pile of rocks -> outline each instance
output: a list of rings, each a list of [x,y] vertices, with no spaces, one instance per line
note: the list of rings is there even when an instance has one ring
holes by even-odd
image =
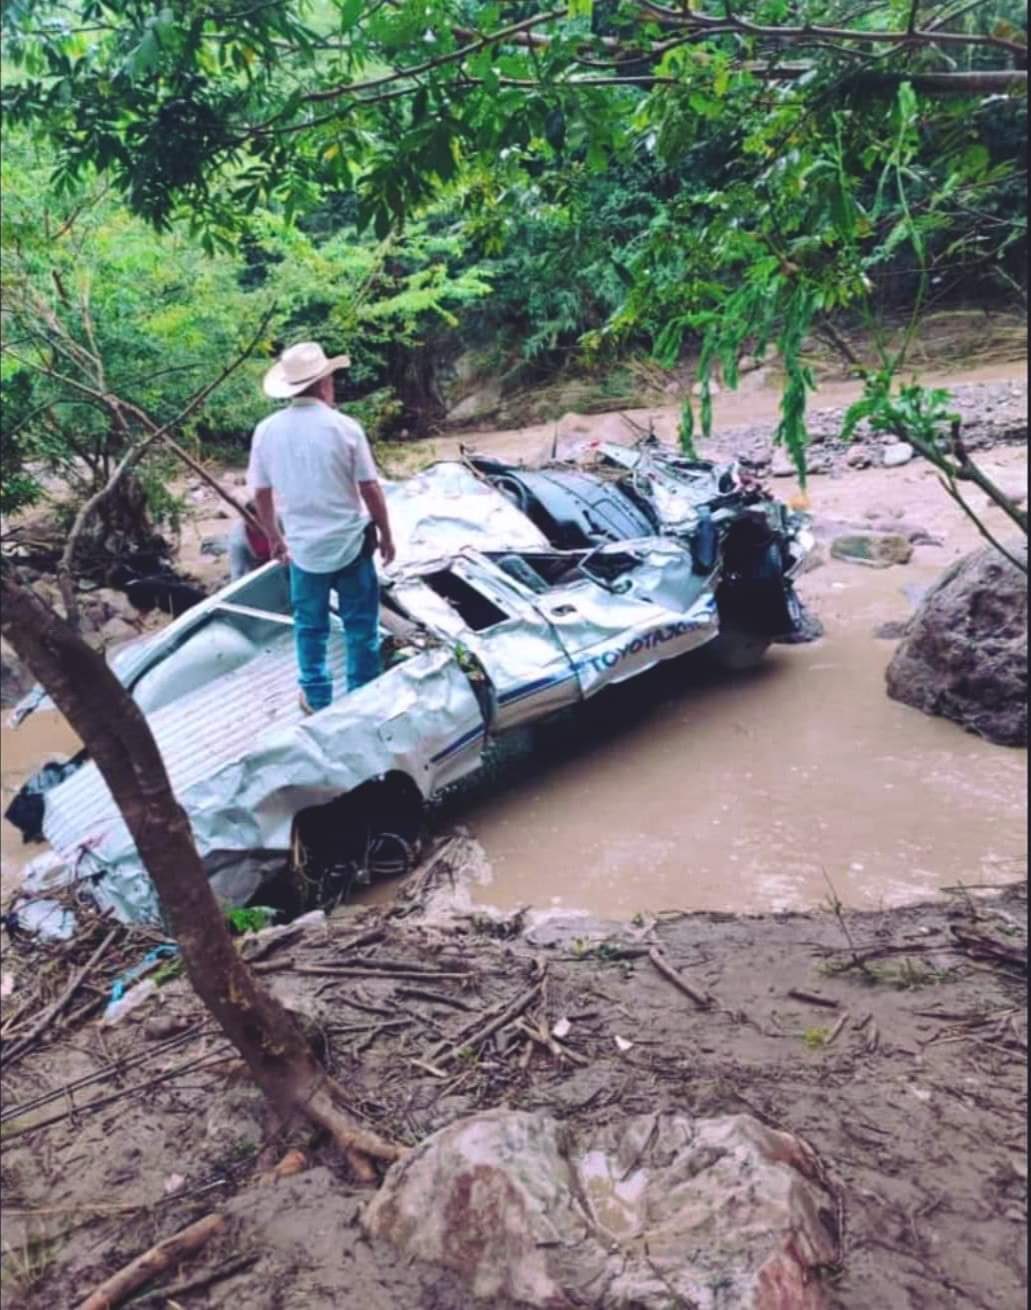
[[[812,475],[827,475],[843,468],[902,467],[915,457],[914,447],[890,434],[875,433],[867,420],[860,421],[851,440],[845,443],[840,436],[848,407],[814,410],[806,416],[810,442],[807,457],[807,470]],[[1014,382],[962,384],[952,390],[950,403],[963,421],[963,438],[968,450],[987,449],[997,444],[1027,441],[1027,387]],[[772,446],[769,427],[752,425],[722,430],[718,442],[733,449],[738,457],[777,477],[796,476],[795,467],[784,448]]]

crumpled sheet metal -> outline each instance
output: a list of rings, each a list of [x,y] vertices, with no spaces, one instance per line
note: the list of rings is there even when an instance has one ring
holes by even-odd
[[[403,567],[418,562],[446,557],[470,546],[488,550],[548,551],[550,547],[546,537],[528,518],[497,491],[459,462],[441,462],[406,480],[383,483],[398,553],[398,564]]]
[[[441,649],[421,653],[313,717],[303,718],[297,703],[292,651],[287,643],[280,659],[254,661],[265,668],[243,667],[152,715],[149,719],[177,795],[188,816],[201,857],[218,855],[225,864],[225,851],[288,850],[293,819],[299,810],[328,802],[369,780],[396,769],[410,776],[425,797],[478,765],[484,724],[472,689],[451,653]],[[157,902],[130,835],[96,766],[90,762],[48,795],[43,834],[79,874],[90,873],[98,901],[128,920],[157,919]],[[25,892],[36,890],[27,877]],[[207,723],[208,735],[197,738]]]
[[[647,446],[626,447],[613,443],[603,443],[597,450],[601,457],[648,480],[652,500],[666,529],[677,532],[692,531],[698,522],[698,507],[718,496],[721,477],[735,468],[733,464],[714,466],[710,469],[688,469],[672,466],[667,452],[653,450]]]
[[[690,606],[675,614],[653,607],[650,615],[642,615],[642,605],[627,606],[627,622],[619,623],[619,597],[608,598],[613,604],[555,617],[556,630],[567,649],[576,650],[575,667],[581,693],[586,698],[611,685],[642,673],[663,661],[681,656],[702,646],[718,634],[718,614],[715,598],[710,590],[700,594]]]
[[[228,584],[217,592],[191,608],[156,633],[136,640],[113,654],[108,661],[112,670],[125,686],[134,683],[147,668],[165,658],[166,654],[176,649],[223,604],[249,600],[251,592],[268,586],[272,580],[288,594],[288,584],[275,576],[284,572],[282,564],[272,561],[253,572]],[[54,703],[38,684],[13,709],[7,722],[14,729],[33,711],[54,709]]]

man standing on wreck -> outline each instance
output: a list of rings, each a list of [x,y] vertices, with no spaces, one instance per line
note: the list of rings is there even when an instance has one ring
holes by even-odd
[[[362,426],[335,410],[333,373],[350,365],[347,355],[327,358],[321,346],[307,341],[288,348],[264,377],[263,388],[267,396],[292,402],[258,424],[253,435],[248,476],[259,518],[276,558],[289,564],[301,707],[308,715],[324,708],[332,701],[332,678],[327,659],[331,590],[336,592],[345,634],[348,690],[355,690],[381,673],[378,630],[379,590],[373,555],[378,545],[384,564],[390,565],[395,555],[385,498]]]

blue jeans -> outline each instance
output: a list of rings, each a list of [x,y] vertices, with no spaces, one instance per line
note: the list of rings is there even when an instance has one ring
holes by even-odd
[[[354,690],[378,676],[381,671],[378,628],[379,600],[378,580],[371,554],[364,551],[355,560],[340,570],[328,573],[308,572],[290,563],[290,586],[300,687],[313,711],[323,709],[332,702],[332,676],[327,660],[331,589],[336,591],[346,644],[346,669],[348,690]]]

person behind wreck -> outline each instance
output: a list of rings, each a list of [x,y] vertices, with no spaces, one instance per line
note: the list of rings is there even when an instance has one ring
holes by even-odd
[[[345,633],[347,687],[352,691],[377,677],[381,670],[378,627],[379,591],[373,555],[378,545],[384,564],[390,565],[395,555],[386,503],[368,442],[361,426],[335,409],[333,373],[350,365],[347,355],[328,358],[319,344],[306,342],[289,347],[264,377],[263,388],[267,396],[292,402],[257,425],[253,435],[248,476],[259,520],[271,544],[273,556],[289,565],[301,708],[308,714],[326,707],[332,700],[332,678],[327,659],[331,590],[336,592]]]
[[[229,532],[227,546],[230,570],[230,580],[234,582],[272,560],[272,544],[267,537],[249,522],[241,518],[234,523]],[[253,500],[247,500],[245,507],[252,516],[257,517],[257,509]]]

